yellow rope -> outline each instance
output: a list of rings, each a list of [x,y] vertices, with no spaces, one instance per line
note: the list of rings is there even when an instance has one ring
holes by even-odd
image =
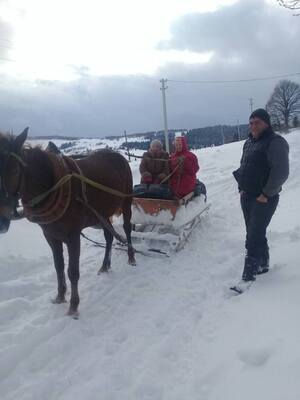
[[[71,179],[74,178],[79,179],[79,180],[88,184],[93,187],[101,190],[116,196],[124,198],[127,197],[132,197],[133,195],[132,193],[128,194],[123,193],[115,189],[113,189],[102,184],[94,181],[88,178],[77,173],[71,173],[73,174],[68,174],[63,177],[51,188],[47,191],[35,197],[27,203],[32,207],[34,207],[48,196],[48,195],[56,190],[67,182]]]
[[[74,178],[78,179],[82,182],[84,182],[93,187],[119,197],[125,198],[128,197],[134,197],[133,193],[127,194],[121,192],[115,189],[113,189],[102,184],[94,181],[84,176],[77,173],[72,173],[64,176],[51,188],[47,191],[35,197],[28,202],[29,206],[34,207],[47,197],[48,195],[56,190],[67,182],[74,177]],[[165,182],[165,181],[171,177],[182,164],[184,160],[180,160],[178,164],[174,169],[161,183]]]

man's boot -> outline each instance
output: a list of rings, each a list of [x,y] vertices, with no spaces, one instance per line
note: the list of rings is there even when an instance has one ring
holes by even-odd
[[[267,273],[269,270],[269,251],[267,248],[260,259],[260,260],[257,272],[258,275],[261,274]]]
[[[243,269],[242,280],[245,281],[254,281],[256,278],[256,276],[258,269],[259,264],[256,258],[250,256],[246,256],[245,258],[244,271]]]

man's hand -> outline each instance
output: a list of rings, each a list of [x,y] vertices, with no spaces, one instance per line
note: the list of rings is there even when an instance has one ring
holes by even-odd
[[[268,202],[268,198],[262,194],[261,194],[255,199],[259,202],[262,203],[266,203]]]

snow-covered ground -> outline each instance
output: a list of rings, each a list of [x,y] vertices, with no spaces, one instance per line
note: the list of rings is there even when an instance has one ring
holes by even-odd
[[[67,305],[52,305],[50,301],[56,291],[56,278],[50,252],[38,226],[25,221],[14,222],[8,233],[0,237],[0,400],[254,400],[300,400],[300,320],[299,316],[300,290],[299,247],[300,243],[300,217],[299,208],[300,186],[300,130],[287,135],[290,146],[291,172],[269,230],[272,270],[267,274],[259,277],[250,290],[238,297],[230,293],[229,286],[240,278],[243,262],[244,228],[236,185],[231,173],[239,164],[242,142],[197,151],[201,167],[199,178],[206,183],[211,207],[209,214],[192,235],[184,250],[168,259],[137,257],[138,267],[127,266],[127,254],[114,252],[111,274],[99,276],[95,275],[103,258],[103,250],[82,241],[80,292],[81,298],[79,321],[66,317]],[[132,161],[134,180],[138,182],[138,161]],[[88,233],[96,239],[102,239],[102,233],[91,229]]]
[[[119,150],[120,146],[125,142],[125,137],[120,137],[112,139],[98,138],[82,138],[66,140],[67,139],[55,139],[51,140],[60,150],[66,154],[80,154],[103,148],[108,147],[115,150]],[[32,138],[28,141],[32,146],[37,145],[46,148],[49,142],[49,139],[36,139]],[[132,142],[136,141],[140,142],[149,141],[145,137],[141,137],[129,136],[127,140],[128,142]]]

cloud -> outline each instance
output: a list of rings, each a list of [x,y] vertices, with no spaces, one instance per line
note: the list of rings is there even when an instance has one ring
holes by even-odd
[[[99,77],[91,75],[88,67],[83,65],[74,65],[70,66],[78,78],[71,82],[49,81],[22,82],[4,75],[0,76],[0,130],[12,130],[17,133],[26,126],[30,126],[32,135],[46,135],[55,134],[81,136],[100,136],[122,134],[124,129],[129,133],[163,129],[161,93],[159,79],[165,77],[169,78],[167,93],[167,104],[169,128],[192,128],[222,123],[235,124],[238,118],[241,123],[247,122],[250,111],[249,98],[253,98],[254,107],[264,107],[278,80],[224,84],[205,84],[173,82],[170,80],[226,80],[270,76],[288,72],[300,72],[300,60],[298,46],[300,34],[299,17],[294,17],[286,10],[260,0],[244,0],[209,13],[196,13],[184,15],[173,23],[169,40],[160,43],[159,47],[164,49],[199,52],[214,52],[209,62],[200,64],[168,63],[159,69],[154,76],[150,77],[140,75]],[[289,78],[300,83],[300,76]]]
[[[220,60],[228,65],[239,64],[248,71],[258,65],[265,71],[286,71],[290,63],[299,69],[300,59],[297,48],[300,35],[300,28],[299,19],[291,16],[291,14],[271,3],[267,3],[261,0],[244,0],[229,6],[223,7],[214,12],[186,14],[173,23],[171,30],[171,36],[169,40],[160,42],[159,48],[164,49],[189,50],[195,52],[214,52],[216,60]]]
[[[1,123],[0,130],[11,130],[17,132],[26,126],[30,126],[30,132],[34,135],[46,135],[55,134],[81,136],[91,136],[122,135],[125,128],[129,132],[138,132],[160,128],[162,119],[160,105],[159,80],[135,76],[131,77],[108,77],[102,78],[90,76],[79,78],[75,81],[68,82],[48,81],[29,82],[21,84],[16,80],[1,76],[1,81],[6,83],[0,87],[0,119]]]

